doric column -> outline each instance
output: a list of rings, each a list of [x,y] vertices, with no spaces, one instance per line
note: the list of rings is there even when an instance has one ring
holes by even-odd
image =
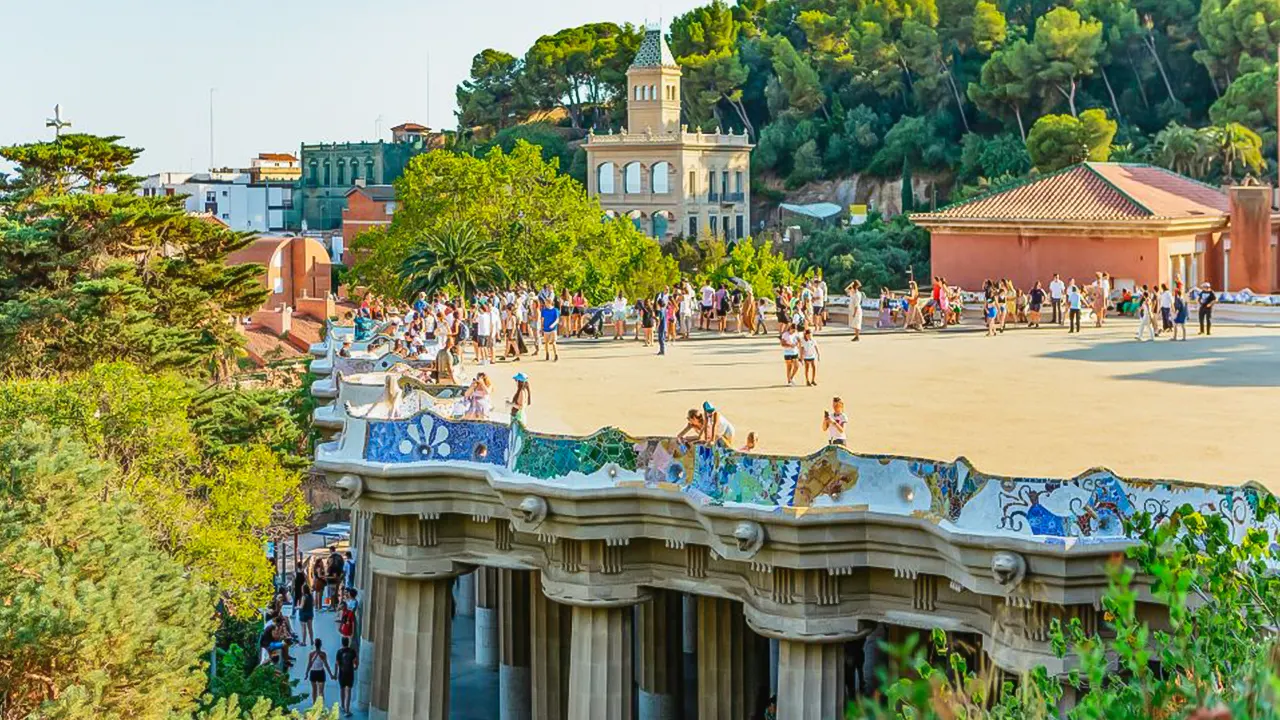
[[[597,607],[592,606],[573,606],[572,611],[572,625],[568,720],[629,720],[633,719],[634,680],[632,662],[633,610],[630,606]]]
[[[697,719],[698,704],[697,693],[697,598],[685,592],[680,599],[683,613],[682,634],[682,656],[683,664],[682,681],[684,718]]]
[[[385,718],[389,705],[392,659],[392,637],[395,625],[396,595],[399,582],[396,578],[375,574],[373,583],[375,612],[371,614],[372,642],[367,645],[361,664],[370,664],[369,713],[371,720]]]
[[[497,568],[478,567],[474,572],[476,589],[475,604],[475,661],[481,667],[493,670],[498,669],[498,591]]]
[[[844,665],[844,643],[813,643],[782,639],[779,645],[779,676],[778,717],[790,720],[826,720],[843,716],[845,704]]]
[[[359,625],[359,635],[358,656],[361,662],[357,670],[357,679],[355,693],[355,702],[358,709],[368,711],[371,697],[373,671],[377,649],[375,631],[380,614],[392,612],[380,594],[385,593],[386,579],[370,572],[360,590],[361,621]],[[364,556],[362,565],[367,565],[368,557]],[[358,564],[358,572],[363,573]]]
[[[395,603],[395,626],[392,633],[391,680],[388,720],[447,720],[449,703],[449,669],[451,632],[450,583],[446,578],[425,580],[400,578],[396,584]]]
[[[476,591],[475,586],[475,572],[470,572],[459,576],[455,581],[454,594],[455,592],[456,610],[458,615],[472,618],[475,614]]]
[[[529,571],[499,569],[498,575],[500,616],[499,625],[499,696],[501,720],[531,720],[530,649],[531,632],[530,613],[531,575]]]
[[[638,606],[638,618],[639,692],[638,713],[640,720],[677,720],[680,716],[680,690],[683,671],[682,632],[683,609],[680,595],[669,591],[658,590],[653,592],[651,600]]]
[[[698,719],[703,720],[738,720],[747,716],[757,704],[761,682],[767,682],[767,668],[763,676],[764,663],[760,657],[762,642],[747,626],[739,602],[698,595],[697,600]]]
[[[571,620],[569,607],[547,599],[542,590],[540,576],[535,572],[530,577],[530,655],[531,659],[530,674],[532,713],[533,720],[564,720],[567,716],[570,655],[570,634]]]

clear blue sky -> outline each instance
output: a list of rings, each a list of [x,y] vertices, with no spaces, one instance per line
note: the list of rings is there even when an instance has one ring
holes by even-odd
[[[209,90],[214,87],[214,164],[241,166],[260,151],[296,151],[301,142],[371,139],[379,115],[384,130],[404,121],[422,122],[434,128],[455,127],[454,87],[467,76],[472,55],[489,46],[519,55],[538,37],[572,25],[598,21],[641,23],[666,19],[702,4],[705,0],[342,0],[113,0],[0,0],[0,47],[9,66],[0,79],[0,145],[48,138],[44,123],[58,102],[76,131],[123,135],[129,143],[146,149],[134,172],[204,169],[209,165]]]

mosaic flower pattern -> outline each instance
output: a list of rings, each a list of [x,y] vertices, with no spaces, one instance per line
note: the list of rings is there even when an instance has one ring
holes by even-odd
[[[369,420],[365,458],[370,461],[393,464],[426,461],[467,461],[498,465],[506,465],[511,432],[508,427],[497,423],[448,420],[429,413],[424,413],[407,420]]]

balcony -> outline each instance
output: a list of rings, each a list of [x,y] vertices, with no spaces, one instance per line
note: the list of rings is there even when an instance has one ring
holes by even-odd
[[[743,202],[745,198],[745,192],[734,192],[732,193],[722,193],[719,200],[724,204],[728,204],[740,202]]]

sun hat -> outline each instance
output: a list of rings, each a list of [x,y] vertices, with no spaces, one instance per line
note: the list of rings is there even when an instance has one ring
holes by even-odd
[[[709,402],[704,402],[702,407],[703,407],[704,412],[715,412],[715,407]]]

